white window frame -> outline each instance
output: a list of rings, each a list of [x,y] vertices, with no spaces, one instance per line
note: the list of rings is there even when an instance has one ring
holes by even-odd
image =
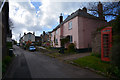
[[[39,40],[36,41],[39,42]]]
[[[56,30],[56,34],[58,34],[58,30]]]
[[[73,38],[71,34],[70,36],[70,43],[74,42],[73,41]]]
[[[52,38],[52,34],[51,32],[51,36]]]
[[[71,30],[72,28],[72,22],[71,20],[68,24],[68,29]]]
[[[55,43],[58,44],[58,39],[55,39]]]

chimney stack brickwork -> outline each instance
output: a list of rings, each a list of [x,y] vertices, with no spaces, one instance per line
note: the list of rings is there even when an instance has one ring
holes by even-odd
[[[105,20],[105,17],[103,15],[103,6],[101,2],[99,2],[98,5],[98,12],[99,18]]]
[[[63,21],[63,17],[61,12],[60,19],[60,23],[64,22]]]
[[[82,10],[87,13],[87,8],[85,6]]]

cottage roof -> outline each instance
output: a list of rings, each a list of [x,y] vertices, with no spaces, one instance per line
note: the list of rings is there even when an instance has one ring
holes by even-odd
[[[105,21],[107,20],[100,19],[100,18],[90,14],[84,11],[85,10],[78,9],[78,10],[70,15],[60,24],[55,28],[52,30],[52,32],[58,29],[59,27],[60,29],[60,26],[72,19],[76,17],[77,16],[89,18],[99,20]]]
[[[35,35],[30,32],[26,33],[28,34],[24,33],[24,34],[20,39],[20,40],[23,39],[24,36],[30,34]]]
[[[35,38],[42,38],[39,36],[35,36]]]
[[[0,14],[1,12],[3,7],[6,1],[7,0],[3,0],[1,1],[0,2]]]

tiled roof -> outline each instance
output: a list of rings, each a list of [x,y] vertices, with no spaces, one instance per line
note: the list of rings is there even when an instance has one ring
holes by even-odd
[[[80,9],[78,9],[78,10],[70,15],[60,24],[54,29],[53,28],[52,32],[56,30],[62,25],[72,19],[76,17],[77,16],[89,18],[99,20],[106,21],[102,19],[101,19],[98,17],[92,15]]]
[[[42,38],[39,36],[35,36],[35,38]]]
[[[3,1],[3,0],[2,1],[0,0],[0,14],[1,12],[6,0]]]

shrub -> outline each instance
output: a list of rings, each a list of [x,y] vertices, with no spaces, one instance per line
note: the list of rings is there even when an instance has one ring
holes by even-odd
[[[11,61],[11,57],[10,56],[6,56],[4,60],[3,61],[7,66]]]
[[[116,18],[116,19],[112,25],[113,27],[113,39],[112,48],[111,53],[112,51],[111,58],[111,62],[113,66],[114,64],[117,68],[116,67],[114,72],[119,78],[120,76],[120,61],[119,63],[120,59],[120,35],[119,37],[120,33],[120,26],[119,28],[120,24],[120,16],[119,14]]]
[[[68,48],[68,52],[75,52],[75,47],[74,43],[70,43],[72,44],[69,44]]]
[[[9,65],[12,59],[10,56],[6,56],[4,60],[2,62],[2,73],[5,73],[8,65]]]
[[[6,65],[3,61],[2,63],[2,73],[5,73],[6,71]]]
[[[113,25],[113,33],[118,35],[119,33],[120,35],[120,26],[119,28],[120,24],[120,12],[119,14],[116,18],[116,19],[112,25]]]
[[[7,47],[8,49],[13,47],[12,44],[12,42],[7,42]]]
[[[95,56],[99,58],[101,58],[101,54],[97,53],[91,53],[91,56]]]
[[[97,31],[100,31],[106,27],[108,26],[105,26],[97,28]]]
[[[119,28],[120,24],[119,21],[120,23],[120,16],[119,14],[116,18],[116,19],[113,24],[113,41],[112,48],[111,52],[112,52],[111,56],[111,60],[112,64],[116,65],[119,69],[120,71],[120,63],[119,65],[120,57],[120,35],[119,37],[120,33],[120,26]]]
[[[112,47],[112,51],[111,49],[112,52],[111,57],[111,62],[117,66],[118,66],[119,70],[120,68],[120,61],[119,63],[120,59],[120,43],[116,44],[115,43]]]
[[[120,43],[120,35],[113,35],[112,39],[113,37],[113,44],[117,44]]]
[[[110,65],[107,69],[108,70],[106,70],[109,75],[113,75],[119,77],[120,77],[120,70],[118,69],[119,68],[114,65]]]

